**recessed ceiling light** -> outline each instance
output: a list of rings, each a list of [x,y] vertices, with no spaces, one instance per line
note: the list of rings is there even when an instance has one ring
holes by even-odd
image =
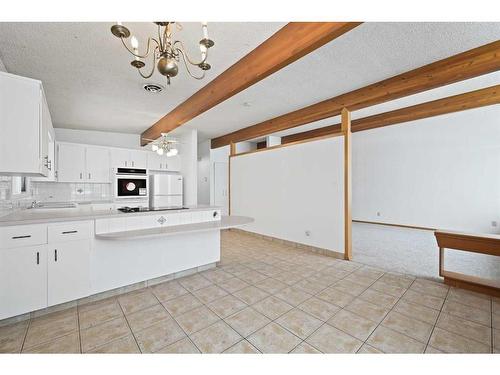
[[[154,83],[148,83],[143,85],[143,88],[148,92],[156,94],[159,93],[164,90],[164,86]]]

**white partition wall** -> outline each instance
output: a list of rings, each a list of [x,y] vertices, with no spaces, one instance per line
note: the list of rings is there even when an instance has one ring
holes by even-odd
[[[246,226],[246,230],[261,234],[344,253],[344,177],[343,136],[338,136],[231,157],[231,214],[253,217],[255,222]]]

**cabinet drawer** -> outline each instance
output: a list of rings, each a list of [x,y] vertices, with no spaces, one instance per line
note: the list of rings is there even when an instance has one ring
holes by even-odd
[[[71,222],[63,224],[53,225],[48,225],[48,242],[51,243],[78,240],[86,239],[90,238],[91,234],[91,227],[90,222]]]
[[[0,248],[12,248],[26,246],[38,245],[47,243],[47,225],[22,225],[18,226],[0,227]]]

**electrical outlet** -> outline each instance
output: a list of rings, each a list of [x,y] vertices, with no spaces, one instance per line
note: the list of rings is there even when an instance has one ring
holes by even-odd
[[[491,224],[492,227],[497,227],[498,225],[497,221],[492,221]]]
[[[378,212],[375,214],[379,217],[382,215],[380,214],[382,213]]]
[[[305,234],[308,238],[309,237],[311,236],[311,231],[307,230],[306,229]]]

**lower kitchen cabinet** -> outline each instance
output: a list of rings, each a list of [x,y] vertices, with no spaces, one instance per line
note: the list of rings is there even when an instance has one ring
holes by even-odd
[[[89,295],[90,287],[90,274],[89,270],[90,252],[90,240],[77,240],[58,243],[49,245],[47,257],[48,281],[48,306],[56,305],[84,297]]]
[[[47,245],[40,245],[36,246],[22,247],[4,249],[0,249],[0,319],[3,319],[47,307]]]

